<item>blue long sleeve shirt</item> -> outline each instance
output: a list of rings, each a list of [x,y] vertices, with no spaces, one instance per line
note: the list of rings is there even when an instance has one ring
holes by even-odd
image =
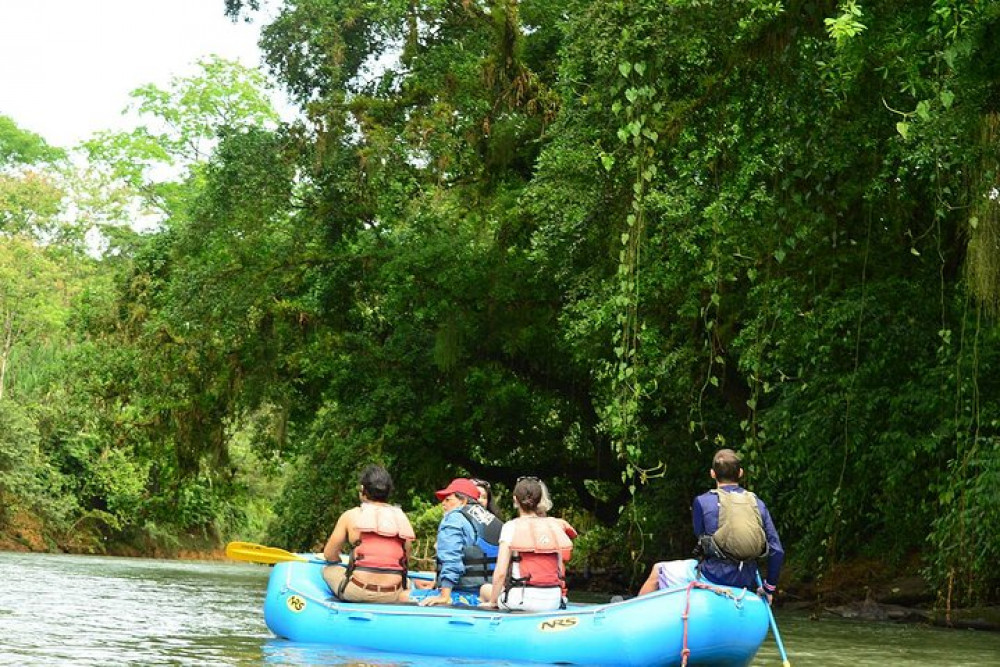
[[[752,589],[756,589],[757,564],[753,561],[747,561],[742,564],[724,560],[706,558],[700,565],[701,573],[709,580],[718,584]],[[772,592],[777,585],[784,558],[784,552],[776,528],[764,502],[757,498],[768,546],[766,587]],[[718,530],[719,514],[719,500],[716,494],[708,492],[695,498],[692,507],[692,520],[696,537],[713,534]],[[727,485],[719,488],[719,492],[744,493],[745,489],[736,485]]]
[[[465,571],[465,566],[463,560],[463,552],[465,547],[476,543],[476,533],[472,525],[461,513],[457,508],[446,512],[439,525],[436,543],[436,555],[438,563],[438,586],[455,588]]]

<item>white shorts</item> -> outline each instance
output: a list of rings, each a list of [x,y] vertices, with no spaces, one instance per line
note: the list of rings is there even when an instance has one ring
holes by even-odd
[[[505,610],[535,612],[558,610],[563,605],[562,591],[559,587],[544,588],[515,586],[508,591],[502,592],[498,599],[498,607]]]
[[[662,562],[657,564],[658,572],[658,589],[662,590],[666,589],[681,588],[698,579],[698,572],[697,568],[698,562],[696,559],[687,559]]]

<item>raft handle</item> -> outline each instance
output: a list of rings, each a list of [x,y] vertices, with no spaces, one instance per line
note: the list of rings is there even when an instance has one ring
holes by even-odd
[[[348,615],[349,620],[364,621],[374,621],[374,616],[370,613],[352,613]]]

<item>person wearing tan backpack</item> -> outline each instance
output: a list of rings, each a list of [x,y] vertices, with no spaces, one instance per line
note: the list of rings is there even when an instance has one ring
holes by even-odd
[[[775,591],[784,559],[784,552],[776,528],[764,502],[739,485],[744,473],[739,456],[730,448],[715,452],[710,473],[717,487],[696,497],[692,506],[692,521],[698,544],[694,552],[699,558],[656,563],[639,591],[640,595],[660,589],[680,587],[700,577],[711,583],[749,589],[757,588],[757,558],[767,557],[767,575],[759,592],[770,601]]]

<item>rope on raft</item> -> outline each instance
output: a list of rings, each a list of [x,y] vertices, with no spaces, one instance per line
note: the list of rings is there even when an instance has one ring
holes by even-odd
[[[730,598],[739,606],[747,592],[744,588],[739,595],[734,595],[731,589],[714,586],[700,581],[692,581],[687,585],[684,612],[682,616],[683,624],[683,641],[681,655],[682,660],[681,667],[686,667],[691,652],[688,646],[688,625],[690,606],[691,593],[692,589],[697,588],[708,590],[716,594]]]

